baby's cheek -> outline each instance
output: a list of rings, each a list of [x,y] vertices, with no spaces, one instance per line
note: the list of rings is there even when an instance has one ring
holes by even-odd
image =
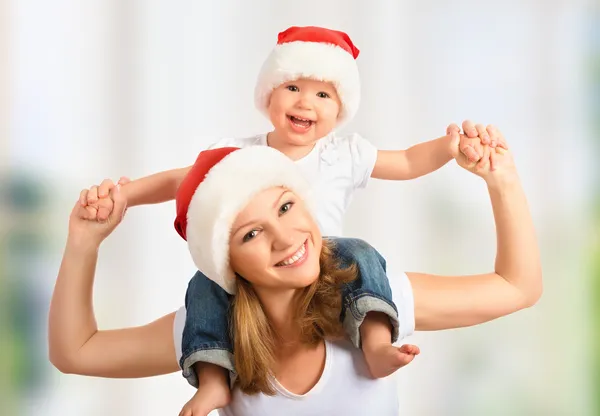
[[[329,118],[333,120],[336,120],[339,116],[341,112],[341,108],[334,104],[329,108],[328,114],[329,112]]]

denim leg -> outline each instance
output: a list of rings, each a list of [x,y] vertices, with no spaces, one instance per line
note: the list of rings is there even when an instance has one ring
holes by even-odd
[[[352,342],[357,348],[361,348],[360,327],[368,312],[381,312],[388,316],[392,325],[392,343],[398,339],[398,311],[392,299],[392,293],[386,271],[386,261],[376,249],[363,240],[352,238],[327,238],[334,243],[333,250],[341,266],[346,267],[354,263],[358,270],[358,276],[356,280],[348,284],[343,291],[343,305],[341,317],[344,327]]]
[[[198,387],[198,379],[193,367],[196,362],[208,362],[226,368],[234,378],[235,376],[233,350],[229,329],[229,318],[230,296],[222,288],[198,271],[190,281],[188,287],[185,300],[186,310],[186,320],[184,328],[182,343],[182,356],[180,363],[184,376],[192,386]]]

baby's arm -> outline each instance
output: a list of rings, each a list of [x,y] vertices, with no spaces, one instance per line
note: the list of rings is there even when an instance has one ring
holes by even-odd
[[[129,207],[141,205],[155,204],[173,200],[180,185],[183,179],[191,167],[186,167],[162,172],[148,176],[129,182],[122,189],[127,199]],[[104,197],[99,193],[98,197]]]
[[[411,180],[430,173],[442,167],[452,159],[450,152],[450,132],[454,130],[459,132],[460,128],[456,124],[452,124],[446,130],[447,135],[436,139],[415,145],[405,150],[378,150],[377,160],[371,176],[378,179],[399,180]],[[475,125],[469,121],[464,121],[463,128],[465,135],[461,135],[460,144],[461,152],[473,163],[488,159],[489,148],[497,145],[506,148],[505,142],[492,143],[486,128],[481,125]],[[491,144],[484,149],[484,144]]]
[[[121,192],[125,199],[127,207],[161,203],[175,199],[176,192],[183,179],[191,167],[182,168],[165,171],[131,181],[123,176],[118,183],[121,187]],[[108,204],[102,204],[101,200],[105,202],[110,202],[108,196],[114,184],[110,179],[106,179],[99,185],[94,185],[88,189],[84,189],[80,194],[80,202],[82,206],[86,206],[90,208],[88,211],[91,220],[97,219],[103,221],[107,219],[113,208]]]

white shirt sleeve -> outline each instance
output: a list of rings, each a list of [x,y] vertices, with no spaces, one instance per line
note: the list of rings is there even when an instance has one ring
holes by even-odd
[[[401,273],[398,275],[390,275],[389,278],[390,285],[392,292],[392,298],[398,310],[399,331],[399,335],[397,343],[401,343],[403,339],[413,334],[415,330],[414,298],[411,283],[406,273]]]
[[[235,139],[229,138],[223,138],[208,146],[206,150],[219,149],[219,148],[230,147],[239,147],[235,141]]]
[[[256,145],[266,145],[266,135],[258,135],[254,136],[241,138],[223,138],[217,141],[210,145],[207,149],[208,150],[227,147],[234,147],[243,148]]]
[[[174,321],[173,326],[173,338],[177,360],[178,364],[182,356],[182,340],[185,323],[186,317],[186,310],[185,306],[183,306],[177,310]]]
[[[378,151],[376,147],[371,143],[357,134],[353,134],[348,137],[348,143],[352,161],[352,172],[354,185],[356,189],[365,188],[375,166]]]

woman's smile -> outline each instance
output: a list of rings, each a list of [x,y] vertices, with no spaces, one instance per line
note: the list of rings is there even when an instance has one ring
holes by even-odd
[[[306,260],[308,256],[308,243],[307,245],[308,240],[306,240],[297,251],[283,261],[277,263],[274,267],[283,267],[287,268],[300,266]]]

